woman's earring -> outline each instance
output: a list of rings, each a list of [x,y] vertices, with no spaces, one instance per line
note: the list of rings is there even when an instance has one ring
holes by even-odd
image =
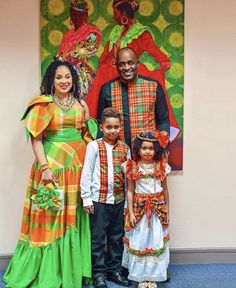
[[[70,92],[72,92],[70,93],[74,95],[75,89],[75,85],[73,83],[72,88]]]
[[[53,97],[55,90],[55,89],[53,85],[52,85],[51,90],[51,94]]]

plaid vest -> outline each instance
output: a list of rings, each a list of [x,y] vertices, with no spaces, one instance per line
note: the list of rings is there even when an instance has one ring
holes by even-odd
[[[130,123],[131,135],[131,139],[137,136],[140,132],[149,130],[150,131],[155,131],[157,130],[155,118],[155,113],[156,93],[158,85],[157,81],[152,81],[140,78],[137,78],[136,81],[132,82],[128,84],[128,91],[129,111]],[[111,97],[112,107],[117,109],[121,114],[123,118],[122,95],[122,90],[121,85],[119,79],[112,82],[111,87]],[[124,141],[124,129],[122,129],[119,139]],[[122,118],[122,124],[123,120]]]
[[[118,203],[124,200],[124,182],[125,182],[124,178],[124,174],[121,168],[121,164],[127,160],[127,158],[126,158],[129,148],[126,144],[120,141],[118,141],[116,145],[113,148],[112,154],[113,156],[113,162],[114,184],[114,189],[113,191],[114,195],[115,203]],[[99,197],[98,201],[101,203],[106,203],[107,196],[108,190],[108,167],[107,152],[105,144],[103,139],[98,139],[97,141],[98,145],[100,161],[100,188]]]

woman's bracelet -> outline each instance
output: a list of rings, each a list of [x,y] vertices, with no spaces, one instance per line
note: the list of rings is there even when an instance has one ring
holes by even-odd
[[[49,168],[47,163],[42,165],[41,164],[40,169],[42,172],[48,169]]]

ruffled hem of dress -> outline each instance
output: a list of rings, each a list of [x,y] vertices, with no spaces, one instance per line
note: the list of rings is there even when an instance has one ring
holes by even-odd
[[[58,288],[62,287],[71,288],[77,288],[82,287],[82,282],[87,283],[85,284],[91,283],[91,257],[90,242],[86,244],[87,248],[83,246],[83,234],[87,231],[81,231],[80,233],[77,227],[72,227],[67,230],[64,236],[45,246],[37,247],[33,247],[26,241],[19,241],[9,265],[4,275],[3,280],[6,284],[6,287],[23,288],[27,287],[38,288]]]
[[[149,277],[145,276],[141,277],[137,276],[138,277],[131,275],[127,277],[129,278],[128,279],[132,281],[139,282],[147,281],[154,282],[163,282],[167,280],[167,276],[165,277],[161,276],[159,277],[153,276],[155,277]]]
[[[130,247],[129,243],[129,239],[127,237],[123,237],[123,241],[127,248],[127,252],[134,255],[143,257],[150,256],[156,256],[158,257],[164,254],[166,250],[167,246],[167,242],[169,241],[169,234],[167,234],[163,239],[164,244],[162,248],[158,249],[146,248],[147,249],[140,251],[142,250],[137,250]]]

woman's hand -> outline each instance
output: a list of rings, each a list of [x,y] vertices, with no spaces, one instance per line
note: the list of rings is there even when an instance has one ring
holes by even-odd
[[[136,227],[136,219],[134,213],[130,213],[129,218],[130,222],[133,227]]]
[[[42,172],[42,182],[47,183],[57,183],[58,181],[51,170],[48,168],[43,171]]]
[[[85,206],[84,209],[85,212],[89,214],[94,214],[94,206],[92,205],[88,205],[90,206]]]

